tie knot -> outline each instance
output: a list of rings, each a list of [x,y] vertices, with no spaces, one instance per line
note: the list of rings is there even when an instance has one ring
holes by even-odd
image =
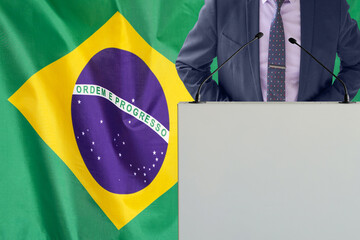
[[[276,3],[279,10],[281,8],[285,0],[275,0]]]

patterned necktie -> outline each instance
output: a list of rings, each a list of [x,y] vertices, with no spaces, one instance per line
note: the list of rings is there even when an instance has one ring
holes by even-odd
[[[281,7],[285,0],[275,0],[277,7],[275,16],[271,24],[269,42],[268,70],[267,83],[267,101],[285,101],[285,69],[286,71],[285,62],[285,41],[284,28],[282,18],[280,13]]]

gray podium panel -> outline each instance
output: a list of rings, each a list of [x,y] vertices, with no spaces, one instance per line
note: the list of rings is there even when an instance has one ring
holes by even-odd
[[[191,104],[182,103],[178,105],[179,117],[179,230],[180,240],[217,240],[221,239],[268,240],[321,240],[360,239],[360,123],[360,104],[314,103],[221,103]]]

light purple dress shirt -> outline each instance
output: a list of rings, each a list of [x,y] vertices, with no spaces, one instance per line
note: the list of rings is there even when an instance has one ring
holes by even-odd
[[[287,41],[291,37],[295,38],[301,45],[301,25],[300,4],[300,0],[285,0],[285,1],[281,9],[281,13],[284,25],[285,37],[286,64],[285,81],[285,98],[287,102],[297,101],[299,86],[300,64],[301,49]],[[267,84],[268,62],[269,37],[270,27],[276,11],[276,5],[275,0],[260,0],[259,30],[264,33],[264,37],[261,38],[259,43],[260,51],[259,58],[260,56],[260,77],[263,100],[267,102]]]

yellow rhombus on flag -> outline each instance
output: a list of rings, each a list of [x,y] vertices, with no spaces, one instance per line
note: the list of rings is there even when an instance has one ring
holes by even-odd
[[[36,73],[8,99],[25,117],[44,141],[72,171],[99,206],[119,230],[174,185],[177,181],[177,102],[182,101],[190,101],[191,97],[184,87],[176,72],[175,65],[146,43],[118,11],[109,21],[83,43],[70,53]],[[119,129],[123,132],[115,132]]]

